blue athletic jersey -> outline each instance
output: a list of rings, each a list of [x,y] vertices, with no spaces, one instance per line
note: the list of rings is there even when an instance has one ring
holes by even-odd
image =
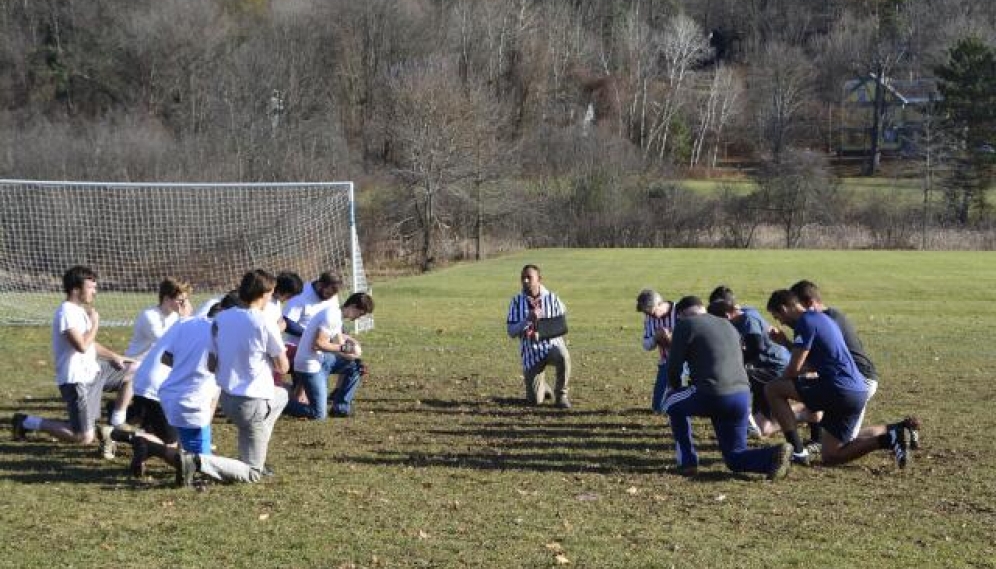
[[[790,353],[785,347],[771,340],[768,334],[768,324],[755,308],[743,306],[741,310],[744,317],[731,321],[744,340],[749,336],[759,336],[761,340],[761,349],[756,362],[745,362],[759,365],[765,368],[777,370],[780,374],[789,363]]]
[[[834,321],[823,313],[814,311],[806,311],[794,325],[795,336],[793,346],[809,351],[806,363],[815,368],[821,380],[830,381],[838,389],[857,391],[868,391],[864,378],[859,371],[844,341],[841,331]]]

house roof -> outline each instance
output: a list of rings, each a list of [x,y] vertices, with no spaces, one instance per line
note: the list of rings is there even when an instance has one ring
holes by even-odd
[[[887,102],[904,105],[911,104],[921,104],[942,100],[935,78],[924,78],[912,80],[899,80],[886,77],[884,80],[885,94]],[[844,83],[845,99],[855,103],[864,104],[873,104],[875,91],[877,83],[874,73],[863,77],[850,80]]]

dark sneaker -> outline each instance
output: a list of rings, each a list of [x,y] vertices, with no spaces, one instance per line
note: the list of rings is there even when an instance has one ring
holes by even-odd
[[[334,410],[329,414],[335,418],[347,418],[351,416],[352,412],[351,410],[349,411]]]
[[[176,455],[174,462],[176,486],[181,487],[189,487],[193,485],[194,477],[197,470],[195,455],[180,450]]]
[[[808,450],[804,449],[802,453],[792,452],[790,461],[794,464],[805,466],[810,466],[812,459],[812,457]]]
[[[914,416],[910,416],[903,420],[902,424],[905,429],[908,436],[908,448],[912,450],[918,450],[920,447],[920,422],[918,418]]]
[[[698,473],[697,465],[692,465],[684,466],[678,465],[676,471],[680,476],[689,477],[695,477]]]
[[[112,438],[113,428],[107,424],[102,426],[98,426],[97,431],[99,443],[99,451],[102,458],[110,460],[115,458],[116,450],[116,443]]]
[[[12,437],[14,441],[26,440],[26,430],[24,427],[24,421],[27,416],[22,413],[15,413],[12,418]]]
[[[148,458],[149,451],[146,439],[139,437],[135,437],[132,441],[132,457],[130,465],[130,472],[133,477],[138,478],[143,478],[145,474],[145,463]]]
[[[766,477],[770,480],[777,480],[786,477],[791,468],[793,453],[793,448],[791,444],[784,443],[773,453],[771,465]]]
[[[905,436],[905,422],[889,425],[889,432],[892,442],[891,447],[897,466],[901,469],[906,468],[910,462],[911,458]]]
[[[562,396],[558,397],[555,403],[555,407],[561,409],[572,409],[572,404],[566,394]]]

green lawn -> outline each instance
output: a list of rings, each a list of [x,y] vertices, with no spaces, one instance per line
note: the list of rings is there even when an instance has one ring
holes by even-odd
[[[127,454],[109,463],[94,457],[94,449],[78,449],[34,437],[28,442],[0,442],[0,567],[555,567],[558,553],[576,567],[996,567],[996,477],[993,363],[996,359],[996,253],[661,250],[541,250],[441,270],[433,274],[374,283],[377,329],[362,339],[372,372],[358,396],[356,416],[323,424],[284,420],[277,424],[268,461],[279,475],[257,486],[209,486],[203,491],[171,488],[171,471],[157,464],[151,481],[135,482],[126,475]],[[769,292],[804,277],[819,282],[829,303],[844,309],[855,322],[883,377],[879,393],[870,403],[868,420],[880,423],[914,411],[924,419],[923,447],[909,470],[898,472],[884,451],[842,468],[797,468],[781,483],[730,474],[723,466],[707,421],[695,423],[704,466],[694,480],[673,475],[673,448],[663,419],[647,412],[656,356],[640,350],[641,317],[632,309],[637,291],[651,285],[673,298],[688,293],[704,295],[722,281],[750,304],[762,307]],[[574,371],[571,412],[523,406],[516,343],[504,336],[504,318],[521,266],[529,261],[543,266],[546,283],[568,303]],[[7,372],[0,388],[1,419],[20,409],[60,418],[64,413],[51,377],[48,329],[0,328],[0,364]],[[234,453],[233,428],[221,420],[215,427],[220,454]],[[120,348],[127,340],[127,330],[113,329],[102,340]]]

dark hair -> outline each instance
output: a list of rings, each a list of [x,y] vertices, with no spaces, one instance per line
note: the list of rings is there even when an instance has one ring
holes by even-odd
[[[350,295],[346,300],[342,306],[342,308],[352,307],[362,311],[365,314],[371,314],[374,310],[374,299],[367,293],[358,292]]]
[[[708,298],[710,304],[718,300],[722,300],[726,301],[730,304],[736,304],[736,299],[732,290],[725,285],[719,285],[711,292]]]
[[[779,289],[772,293],[767,303],[767,310],[773,313],[782,310],[783,307],[790,307],[800,303],[798,296],[793,291],[786,289]]]
[[[207,315],[208,318],[214,318],[219,312],[241,305],[237,290],[234,290],[229,292],[213,305],[210,308]]]
[[[542,276],[540,268],[534,264],[526,264],[521,268],[520,274],[524,273],[529,270],[534,270],[538,276]]]
[[[63,286],[64,292],[68,295],[72,290],[82,288],[86,280],[97,281],[97,273],[89,267],[77,265],[70,268],[63,274]]]
[[[817,285],[811,281],[805,280],[801,280],[791,286],[790,290],[796,295],[798,299],[804,306],[808,306],[816,302],[821,302],[821,296]]]
[[[724,318],[727,318],[729,313],[736,309],[736,305],[722,299],[711,301],[707,308],[707,312],[712,315]]]
[[[239,299],[244,303],[248,305],[262,297],[266,293],[272,291],[275,285],[275,278],[269,273],[261,269],[256,269],[245,274],[242,279],[238,291]]]
[[[295,296],[301,292],[303,288],[303,281],[297,273],[284,271],[280,273],[276,276],[276,283],[274,293],[280,295]]]
[[[161,303],[167,298],[175,298],[182,293],[190,294],[192,287],[189,283],[183,281],[179,281],[172,277],[167,277],[160,283],[158,295],[159,297],[159,302]]]
[[[697,306],[700,307],[704,306],[702,301],[699,297],[692,295],[681,298],[675,306],[676,314],[680,315],[686,309]]]

